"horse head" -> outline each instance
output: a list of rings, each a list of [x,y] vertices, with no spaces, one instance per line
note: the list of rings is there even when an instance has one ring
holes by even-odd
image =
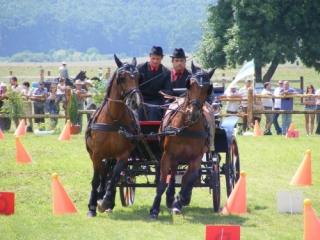
[[[120,97],[130,109],[135,110],[136,110],[140,107],[142,103],[142,99],[141,94],[139,88],[139,72],[137,68],[137,63],[136,58],[133,58],[132,62],[130,63],[122,63],[120,59],[115,55],[114,54],[114,58],[118,68],[116,71],[116,76],[115,74],[116,79],[116,83],[120,92]]]
[[[202,108],[208,96],[210,96],[213,90],[213,86],[210,84],[210,80],[215,70],[215,69],[210,70],[206,71],[196,66],[195,66],[192,61],[191,65],[192,73],[190,78],[186,82],[187,93],[186,102],[187,106],[186,110],[187,116],[187,121],[194,122],[198,120],[202,114]]]

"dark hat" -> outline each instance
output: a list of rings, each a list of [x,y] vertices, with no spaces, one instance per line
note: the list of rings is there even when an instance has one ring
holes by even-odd
[[[175,48],[172,55],[169,57],[174,58],[187,58],[187,56],[185,54],[184,50],[181,48]]]
[[[158,46],[153,46],[150,51],[150,55],[152,55],[163,56],[163,52],[162,47]]]

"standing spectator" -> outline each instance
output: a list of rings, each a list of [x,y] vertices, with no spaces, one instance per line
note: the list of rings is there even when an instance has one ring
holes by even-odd
[[[47,107],[49,114],[55,115],[59,114],[59,112],[57,100],[57,85],[53,83],[52,83],[50,87],[50,88],[46,102],[47,103]],[[50,118],[50,125],[51,129],[55,129],[56,126],[58,122],[58,119],[56,118]]]
[[[231,114],[237,114],[239,110],[240,106],[240,101],[228,101],[226,105],[226,113]],[[226,96],[229,98],[241,98],[241,94],[239,92],[238,88],[235,86],[231,86],[231,87],[228,92],[227,90]]]
[[[34,113],[37,114],[44,114],[45,112],[45,104],[47,96],[47,90],[44,85],[44,82],[39,82],[39,85],[37,89],[35,89],[35,90],[30,98],[34,101]],[[37,123],[39,129],[41,123],[44,123],[46,119],[42,118],[35,118],[35,123]]]
[[[84,108],[84,103],[86,98],[91,96],[90,93],[89,95],[85,89],[83,89],[83,82],[80,80],[76,80],[75,85],[76,88],[74,90],[75,93],[77,98],[78,110],[83,110]],[[82,129],[82,114],[80,113],[79,112],[77,116],[77,120],[76,124],[80,125],[80,132]]]
[[[3,83],[0,83],[0,111],[4,104],[4,100],[8,98],[7,95],[7,85]],[[0,117],[0,126],[1,130],[9,130],[11,126],[11,121],[9,117]]]
[[[315,92],[316,98],[317,96],[316,101],[316,110],[320,110],[320,89],[319,89]],[[317,126],[316,131],[315,133],[319,135],[320,135],[320,113],[317,113],[316,117],[317,119]]]
[[[315,92],[315,90],[312,84],[311,84],[307,86],[305,94],[310,96],[303,99],[304,107],[305,110],[316,110],[316,99],[314,98]],[[305,116],[305,125],[306,131],[308,136],[313,134],[314,130],[314,126],[315,114],[313,113],[306,113]]]
[[[60,78],[64,78],[66,81],[69,80],[69,75],[66,62],[63,61],[61,66],[59,68],[59,74]]]
[[[65,81],[65,79],[60,77],[59,82],[57,86],[57,90],[56,94],[57,100],[56,99],[57,103],[59,109],[59,105],[61,101],[63,105],[63,109],[66,110],[66,94],[65,96],[66,90],[66,86],[67,88]]]
[[[266,121],[264,135],[272,135],[271,130],[271,126],[273,122],[273,114],[269,113],[264,115],[266,116]],[[272,110],[273,106],[273,102],[272,98],[262,98],[262,103],[264,111],[265,110]],[[271,87],[271,83],[269,82],[265,82],[264,84],[264,88],[261,93],[261,95],[272,96]]]
[[[98,92],[97,90],[93,85],[93,84],[91,80],[87,80],[83,83],[85,84],[85,88],[87,92],[87,97],[85,102],[86,108],[86,110],[93,110],[97,109],[96,103],[94,101],[93,95],[94,96],[99,93]],[[89,121],[91,116],[92,115],[88,113],[87,116],[87,121]]]
[[[21,91],[22,96],[24,100],[23,106],[24,110],[24,113],[27,115],[32,115],[32,101],[30,100],[31,94],[32,96],[32,91],[30,87],[30,83],[28,81],[24,81],[22,85],[23,87]],[[27,124],[27,130],[28,132],[32,132],[33,130],[33,123],[32,118],[28,118],[30,119],[25,119],[25,120]]]
[[[245,113],[247,113],[248,101],[248,91],[251,87],[252,89],[252,80],[250,79],[246,79],[245,84],[245,86],[240,89],[239,92],[241,96],[244,100],[241,103],[242,111]],[[246,115],[244,115],[243,118],[243,132],[245,132],[247,131],[249,126],[248,125],[248,120]]]
[[[273,117],[273,122],[277,135],[281,135],[282,134],[282,130],[278,122],[279,115],[280,115],[279,113],[275,113]],[[273,95],[275,96],[279,96],[281,95],[280,93],[283,88],[283,81],[279,81],[278,83],[278,87],[275,88]],[[280,110],[281,108],[281,99],[279,98],[275,98],[274,101],[274,110]]]
[[[288,98],[282,98],[281,101],[281,110],[285,110],[292,111],[293,109],[293,98],[289,96],[293,96],[291,95],[295,94],[295,90],[291,88],[290,89],[289,82],[287,81],[285,81],[283,85],[283,89],[280,92],[281,96],[288,96]],[[287,134],[287,131],[292,121],[292,114],[288,113],[284,113],[286,114],[282,114],[282,134],[285,135]]]
[[[17,92],[21,92],[22,88],[18,83],[18,81],[17,77],[13,76],[10,78],[10,80],[11,90]]]

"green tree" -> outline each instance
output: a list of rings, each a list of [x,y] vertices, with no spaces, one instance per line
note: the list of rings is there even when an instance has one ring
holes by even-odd
[[[297,1],[293,0],[282,1],[276,0],[221,0],[215,5],[211,5],[208,10],[209,14],[204,35],[199,49],[198,56],[204,65],[212,67],[218,67],[233,66],[254,59],[255,63],[255,74],[257,82],[262,82],[270,81],[279,64],[287,61],[294,62],[297,57],[301,57],[302,61],[309,66],[317,67],[314,59],[319,51],[319,34],[313,31],[317,29],[319,33],[319,3],[314,0]],[[308,14],[316,7],[318,15],[312,17]],[[262,76],[262,68],[268,64],[270,64],[264,76]],[[315,45],[310,46],[310,37]],[[314,33],[317,37],[311,37]]]

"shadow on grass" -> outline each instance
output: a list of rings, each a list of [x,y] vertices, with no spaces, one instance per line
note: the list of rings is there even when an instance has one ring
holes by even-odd
[[[212,208],[189,207],[183,208],[183,215],[172,215],[167,208],[162,207],[158,218],[156,221],[157,222],[169,224],[182,224],[186,223],[199,224],[236,224],[240,225],[244,224],[247,219],[245,216],[223,216],[217,213],[213,213]],[[150,206],[143,205],[136,208],[134,207],[130,209],[116,209],[112,214],[108,214],[109,218],[114,220],[131,221],[156,222],[149,219],[149,210]],[[98,215],[103,216],[102,213]]]

